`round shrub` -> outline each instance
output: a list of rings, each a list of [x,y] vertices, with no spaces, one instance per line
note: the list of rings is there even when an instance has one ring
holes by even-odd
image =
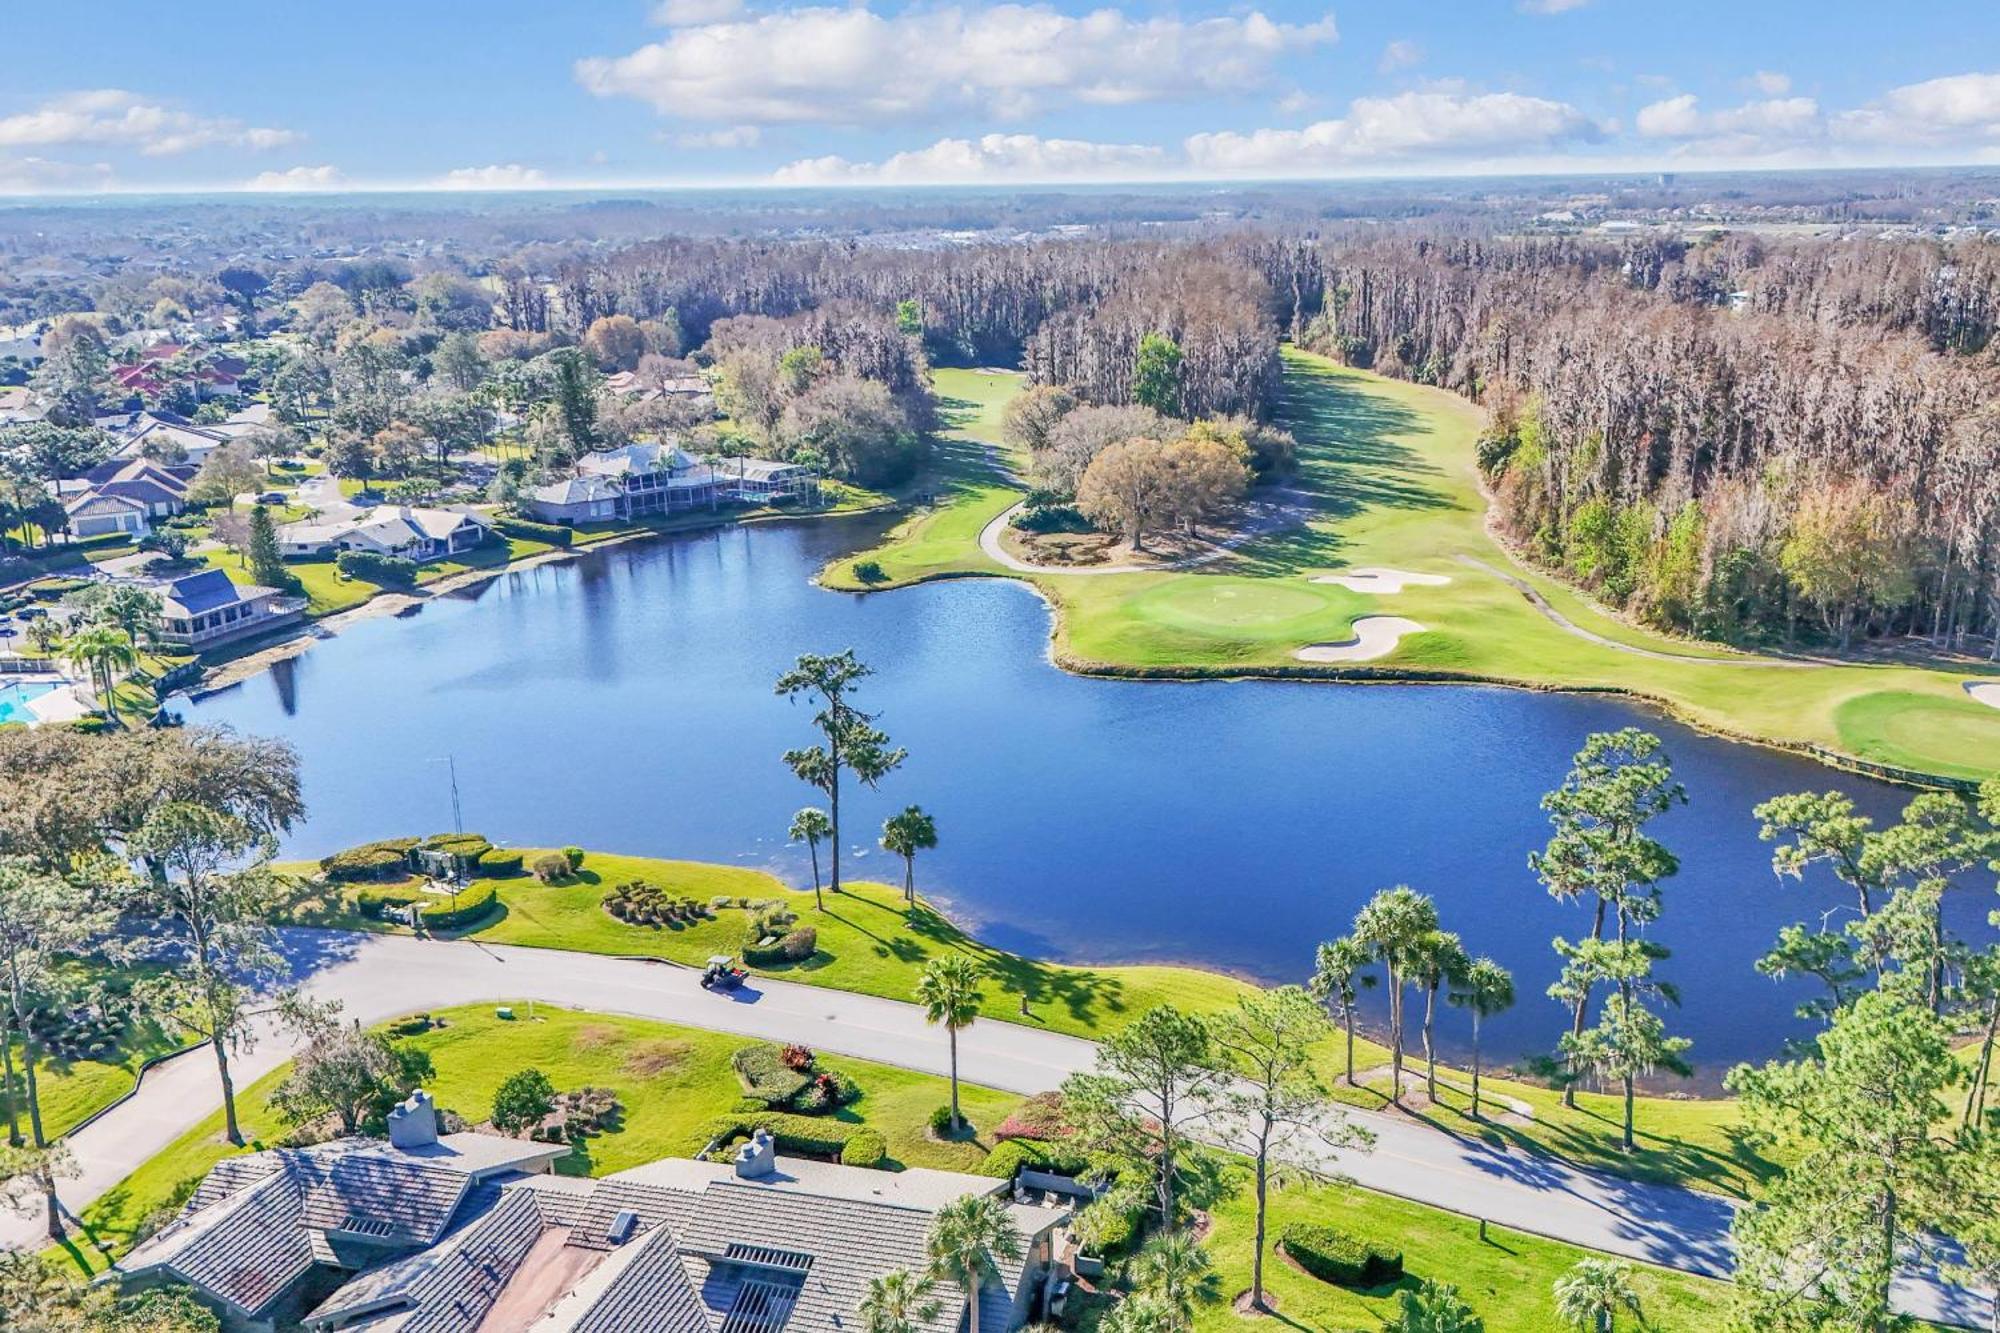
[[[320,866],[323,873],[334,882],[351,882],[398,877],[407,872],[409,852],[419,843],[414,837],[378,841],[343,850],[321,860]]]
[[[817,950],[816,928],[805,927],[793,931],[784,936],[779,945],[779,951],[786,960],[797,962],[811,958]]]
[[[550,884],[567,877],[572,871],[568,860],[561,852],[549,852],[538,855],[530,865],[530,869],[536,879],[543,884]]]
[[[1280,1242],[1287,1254],[1313,1277],[1345,1287],[1372,1288],[1396,1283],[1403,1275],[1403,1258],[1400,1251],[1382,1248],[1321,1223],[1295,1222],[1284,1227]]]
[[[521,874],[523,867],[523,854],[517,850],[490,848],[477,856],[475,867],[478,873],[487,877],[507,877]]]
[[[878,584],[887,581],[888,577],[879,561],[872,559],[867,559],[854,562],[852,567],[854,576],[857,581],[866,584]]]
[[[840,1163],[847,1166],[872,1167],[879,1165],[888,1153],[886,1140],[881,1133],[872,1129],[862,1128],[852,1132],[840,1152]]]
[[[572,873],[580,869],[584,862],[586,853],[581,847],[569,846],[562,849],[562,855]]]
[[[998,1143],[979,1165],[978,1174],[1011,1181],[1024,1166],[1070,1177],[1082,1174],[1088,1165],[1081,1155],[1068,1152],[1057,1146],[1024,1139],[1012,1139]]]
[[[954,1119],[952,1109],[948,1103],[936,1107],[929,1117],[928,1124],[933,1135],[944,1137],[954,1133]],[[961,1116],[960,1123],[967,1123]]]

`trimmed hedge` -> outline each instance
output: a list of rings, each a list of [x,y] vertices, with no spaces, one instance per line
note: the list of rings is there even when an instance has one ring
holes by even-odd
[[[863,1126],[830,1119],[804,1116],[780,1112],[762,1112],[719,1117],[710,1124],[708,1137],[726,1147],[736,1140],[750,1138],[757,1129],[764,1129],[772,1135],[779,1150],[823,1156],[839,1156],[851,1139],[860,1133],[880,1134]]]
[[[339,883],[388,878],[392,873],[401,874],[408,870],[408,854],[420,841],[414,838],[397,838],[364,844],[335,853],[321,860],[320,869],[329,879]]]
[[[789,1103],[805,1089],[812,1077],[809,1073],[786,1065],[779,1048],[770,1044],[760,1043],[739,1049],[731,1056],[731,1063],[748,1095],[770,1107],[778,1107]]]
[[[384,587],[408,588],[416,584],[419,568],[416,562],[402,557],[384,555],[367,551],[343,551],[336,557],[335,566],[339,573],[349,578],[368,582]]]
[[[746,941],[742,951],[746,963],[755,966],[773,966],[785,963],[801,962],[811,958],[817,951],[817,936],[815,927],[804,927],[790,931],[769,946]]]
[[[999,1142],[982,1162],[976,1173],[994,1178],[1011,1180],[1025,1167],[1073,1176],[1082,1174],[1089,1166],[1083,1156],[1044,1142],[1017,1138]]]
[[[428,894],[422,896],[430,901],[420,908],[420,918],[423,925],[429,930],[448,930],[469,924],[483,917],[493,909],[497,900],[497,892],[491,884],[472,887],[457,895],[457,907],[453,907],[451,899]]]
[[[474,867],[481,875],[489,877],[506,877],[518,875],[523,871],[523,854],[517,850],[490,848],[478,855]]]
[[[863,1127],[851,1133],[840,1154],[840,1161],[842,1165],[871,1168],[879,1166],[889,1153],[885,1137],[879,1132]]]
[[[504,515],[493,518],[493,530],[501,535],[539,542],[559,547],[570,547],[574,533],[571,528],[543,523],[524,518]]]
[[[1286,1253],[1313,1277],[1344,1287],[1371,1288],[1389,1285],[1401,1280],[1404,1271],[1402,1252],[1379,1247],[1321,1223],[1295,1222],[1284,1227],[1280,1242]]]
[[[420,887],[411,882],[383,887],[363,887],[354,894],[357,904],[363,911],[380,916],[386,916],[390,910],[402,910],[414,904],[426,896]]]

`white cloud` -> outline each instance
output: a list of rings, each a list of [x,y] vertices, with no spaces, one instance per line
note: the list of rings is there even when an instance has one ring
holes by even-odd
[[[203,116],[145,100],[137,94],[116,89],[74,91],[48,99],[34,109],[0,119],[0,147],[40,147],[89,144],[130,148],[151,156],[173,155],[209,146],[266,149],[298,141],[301,136],[287,129],[247,126],[235,119]]]
[[[305,166],[300,165],[282,171],[271,170],[260,173],[246,182],[242,188],[248,191],[267,192],[299,192],[340,188],[345,183],[342,173],[332,165]]]
[[[1582,8],[1589,4],[1591,0],[1519,0],[1517,7],[1523,13],[1546,16],[1558,15]]]
[[[1320,121],[1297,130],[1264,128],[1248,133],[1229,131],[1193,135],[1184,142],[1189,164],[1198,171],[1224,175],[1262,174],[1285,175],[1416,159],[1474,155],[1498,155],[1544,149],[1599,138],[1599,129],[1586,115],[1566,103],[1511,93],[1473,94],[1432,91],[1353,100],[1345,117]]]
[[[1289,116],[1300,115],[1319,105],[1321,99],[1301,89],[1295,89],[1281,96],[1275,103],[1275,108],[1279,113]]]
[[[1280,58],[1337,40],[1332,18],[1306,24],[1277,23],[1260,13],[1190,21],[1171,17],[1132,17],[1109,7],[1075,17],[1038,3],[912,10],[884,16],[866,8],[806,7],[677,30],[623,57],[580,59],[574,73],[583,87],[600,96],[632,96],[676,117],[736,123],[826,122],[855,125],[969,109],[1013,119],[1059,104],[1117,105],[1243,93],[1266,86]]]
[[[1680,140],[1673,151],[1678,155],[1730,159],[1795,153],[1824,138],[1825,124],[1816,100],[1807,97],[1773,98],[1715,111],[1703,111],[1695,95],[1685,94],[1646,105],[1638,112],[1634,126],[1642,138]]]
[[[743,7],[742,0],[664,0],[652,11],[655,23],[670,27],[699,26],[723,21],[740,13]]]
[[[777,170],[772,179],[783,184],[814,185],[853,183],[932,184],[1157,178],[1168,168],[1166,154],[1158,147],[1042,138],[1034,135],[993,133],[974,140],[946,138],[920,150],[900,153],[880,162],[853,162],[836,155],[798,161]]]
[[[755,147],[761,142],[762,132],[756,125],[739,125],[710,131],[678,134],[673,137],[673,143],[678,147],[694,150],[737,150]]]
[[[1412,40],[1391,40],[1385,47],[1378,63],[1378,71],[1388,73],[1418,65],[1424,60],[1424,51],[1421,45]]]
[[[1974,73],[1943,77],[1894,88],[1872,104],[1836,116],[1831,128],[1834,135],[1843,141],[1888,146],[2000,149],[2000,73]]]
[[[1781,72],[1758,70],[1747,82],[1749,86],[1767,98],[1783,97],[1790,93],[1792,86],[1792,78]]]
[[[548,184],[544,171],[516,164],[494,165],[453,169],[429,183],[432,188],[451,190],[501,190],[537,188]]]

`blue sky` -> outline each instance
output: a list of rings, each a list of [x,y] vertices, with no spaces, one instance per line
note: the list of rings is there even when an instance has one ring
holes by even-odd
[[[6,88],[0,90],[0,194],[120,189],[602,186],[774,181],[817,183],[1320,177],[1513,171],[2000,162],[2000,3],[1929,0],[1895,5],[1793,0],[1485,0],[1186,8],[1140,3],[786,5],[745,0],[294,0],[206,0],[180,5],[41,3],[8,7]]]

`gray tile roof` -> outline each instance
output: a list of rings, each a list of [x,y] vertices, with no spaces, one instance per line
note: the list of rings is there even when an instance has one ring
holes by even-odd
[[[181,1245],[173,1246],[164,1266],[184,1280],[252,1314],[263,1309],[311,1269],[314,1261],[310,1244],[299,1222],[300,1194],[297,1184],[284,1174],[273,1173],[219,1205],[224,1214],[211,1225],[197,1226]]]
[[[435,1245],[361,1274],[311,1312],[315,1325],[358,1317],[372,1311],[405,1313],[397,1327],[405,1333],[457,1333],[478,1327],[545,1228],[534,1194],[485,1184],[474,1190],[450,1231]]]
[[[424,1245],[432,1243],[444,1232],[472,1180],[465,1172],[440,1163],[375,1153],[325,1155],[297,1153],[294,1166],[304,1187],[303,1217],[307,1226],[326,1231],[343,1231],[383,1241]]]
[[[644,1247],[574,1325],[573,1333],[709,1333],[711,1326],[705,1306],[670,1230],[660,1228],[644,1240],[628,1242]]]

